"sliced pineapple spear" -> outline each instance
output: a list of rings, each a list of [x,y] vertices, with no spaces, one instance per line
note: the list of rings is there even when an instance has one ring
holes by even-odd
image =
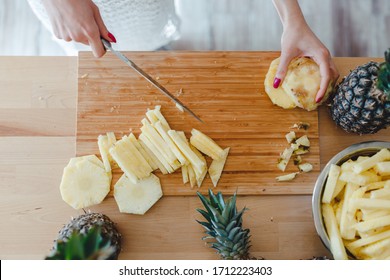
[[[113,132],[109,132],[105,135],[99,135],[98,138],[98,146],[101,157],[106,171],[111,181],[112,174],[111,170],[116,167],[116,164],[112,157],[109,153],[109,149],[115,144],[116,140],[115,134]]]
[[[221,176],[224,166],[226,162],[227,157],[230,150],[230,148],[227,148],[224,150],[224,154],[221,158],[217,160],[213,160],[213,161],[210,166],[208,172],[211,178],[214,187],[216,187],[219,180]]]
[[[117,182],[114,187],[114,197],[117,203],[120,212],[125,213],[144,215],[163,195],[159,178],[153,174],[148,177],[138,181],[139,182],[135,183],[128,178],[124,174]]]
[[[139,180],[148,177],[151,173],[153,171],[151,167],[129,138],[128,136],[124,136],[121,140],[117,141],[114,146],[110,148],[109,152],[118,165],[125,174],[130,179],[135,183]]]
[[[214,140],[213,140],[209,137],[198,130],[194,129],[192,129],[191,133],[192,135],[190,139],[190,143],[200,151],[205,154],[209,156],[214,160],[217,160],[223,157],[224,153],[223,149],[216,144]]]
[[[146,136],[160,152],[163,156],[165,159],[173,169],[174,170],[176,170],[181,167],[180,163],[169,145],[159,133],[146,119],[143,119],[142,122],[143,126],[141,128],[142,134]]]
[[[62,198],[65,202],[74,208],[79,209],[98,204],[103,201],[103,200],[110,191],[110,183],[111,179],[108,174],[102,162],[94,155],[72,158],[64,169],[64,170],[60,186],[60,190]]]

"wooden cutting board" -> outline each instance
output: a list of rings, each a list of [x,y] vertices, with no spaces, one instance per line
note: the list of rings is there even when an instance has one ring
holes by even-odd
[[[232,147],[223,174],[215,191],[231,194],[237,191],[242,195],[275,194],[311,194],[320,169],[318,122],[318,111],[310,112],[299,109],[285,110],[273,105],[265,94],[263,82],[270,63],[280,54],[276,52],[125,52],[126,55],[174,94],[206,123],[200,123],[189,114],[180,112],[171,101],[110,52],[100,59],[95,59],[90,52],[81,52],[79,56],[77,126],[76,152],[78,156],[90,154],[99,154],[97,143],[97,136],[112,130],[119,138],[132,132],[138,137],[142,120],[147,109],[158,105],[162,105],[162,112],[174,130],[183,130],[189,138],[192,127],[198,129],[211,137],[222,147]],[[285,134],[291,130],[291,125],[300,122],[306,122],[311,125],[308,131],[297,131],[298,135],[307,134],[311,142],[311,152],[303,157],[304,161],[313,164],[314,169],[311,173],[299,174],[295,180],[288,182],[276,182],[275,177],[298,170],[292,163],[284,174],[276,168],[277,159],[287,145]],[[173,174],[165,175],[155,172],[160,177],[164,195],[194,195],[197,191],[206,192],[212,185],[210,178],[206,178],[201,188],[190,189],[189,184],[183,185],[180,170]],[[113,184],[122,173],[119,169],[114,172]]]

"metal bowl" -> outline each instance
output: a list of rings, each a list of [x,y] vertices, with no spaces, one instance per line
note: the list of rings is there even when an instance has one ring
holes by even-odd
[[[352,145],[337,154],[329,161],[321,172],[315,184],[312,199],[312,208],[314,221],[316,230],[326,248],[330,251],[330,244],[328,236],[326,232],[321,211],[321,200],[325,184],[326,184],[327,178],[331,164],[340,165],[350,159],[354,160],[361,156],[370,156],[376,153],[380,150],[384,148],[390,149],[390,142],[378,141],[371,141],[369,142],[364,142]]]

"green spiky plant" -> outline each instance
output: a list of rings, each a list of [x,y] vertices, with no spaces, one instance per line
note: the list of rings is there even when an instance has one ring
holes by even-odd
[[[46,258],[46,260],[108,260],[117,259],[121,249],[121,236],[114,224],[106,215],[99,213],[86,213],[73,219],[61,229],[51,252]]]
[[[229,260],[244,260],[251,259],[249,252],[250,244],[250,230],[242,227],[243,214],[248,209],[244,207],[241,211],[237,211],[236,202],[236,194],[225,200],[221,192],[218,192],[215,196],[212,190],[208,190],[209,198],[207,198],[198,192],[196,192],[206,210],[200,209],[196,209],[207,221],[196,221],[205,228],[206,235],[202,240],[213,239],[215,240],[209,243],[214,250],[215,249],[222,259]]]
[[[381,64],[372,61],[366,64],[362,65],[351,71],[349,75],[344,78],[337,87],[330,109],[332,118],[341,128],[348,132],[360,134],[370,134],[375,133],[382,129],[387,128],[390,124],[390,48],[385,53],[385,61]]]

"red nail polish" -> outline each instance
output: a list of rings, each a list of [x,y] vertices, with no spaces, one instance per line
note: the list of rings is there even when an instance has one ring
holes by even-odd
[[[282,79],[276,78],[274,80],[273,86],[275,89],[279,87],[281,80]]]
[[[116,43],[117,42],[115,37],[114,36],[114,35],[109,32],[107,35],[111,40],[111,42]]]
[[[322,97],[316,99],[316,103],[320,103],[322,101]]]

